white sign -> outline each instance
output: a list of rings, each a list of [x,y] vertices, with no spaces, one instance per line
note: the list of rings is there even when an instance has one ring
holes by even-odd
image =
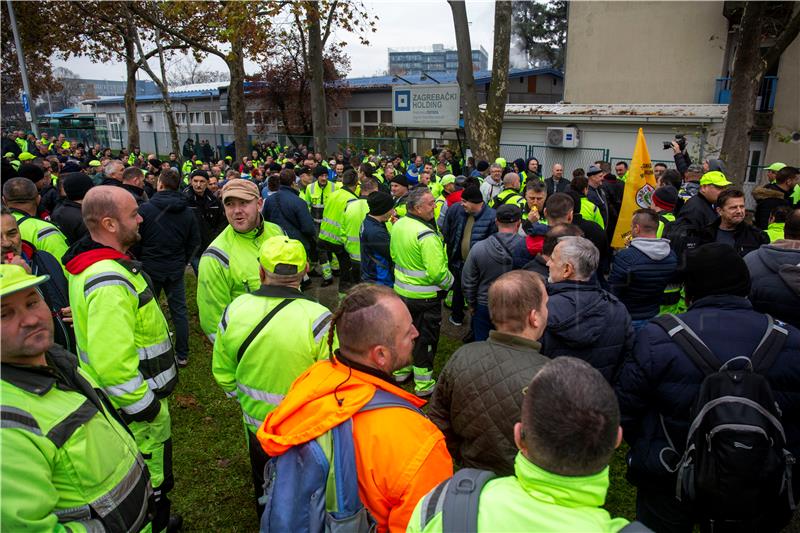
[[[434,84],[432,85],[417,85],[395,86],[392,91],[393,113],[393,126],[402,127],[422,127],[455,128],[459,126],[460,98],[460,89],[458,84]]]

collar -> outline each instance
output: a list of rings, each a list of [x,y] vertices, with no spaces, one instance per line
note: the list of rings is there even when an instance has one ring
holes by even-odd
[[[491,330],[489,333],[489,342],[500,344],[517,348],[528,349],[532,349],[539,352],[541,348],[541,343],[518,335],[502,332],[495,330]]]
[[[71,255],[65,266],[68,272],[74,275],[79,274],[97,262],[108,259],[116,260],[127,269],[134,273],[141,270],[139,263],[131,260],[130,256],[110,247],[97,243],[88,236],[74,244],[67,255]]]
[[[259,289],[250,294],[264,297],[288,299],[304,299],[315,302],[318,301],[296,288],[283,285],[262,285]]]
[[[520,451],[515,458],[515,476],[522,489],[532,497],[540,501],[565,507],[575,508],[588,507],[600,507],[604,503],[609,485],[609,468],[606,467],[599,472],[585,476],[563,476],[548,471],[531,462]]]
[[[280,188],[280,190],[284,190],[288,191],[297,196],[299,196],[299,192],[291,187],[283,185],[281,185]]]
[[[701,298],[689,305],[689,310],[706,308],[727,309],[745,309],[752,310],[753,308],[751,303],[746,297],[724,294],[720,295],[712,295]]]
[[[392,376],[389,375],[380,370],[349,359],[341,354],[340,350],[338,348],[334,353],[337,361],[351,368],[378,378],[394,386],[397,385]]]
[[[263,233],[264,229],[264,220],[260,213],[259,215],[259,221],[256,227],[246,232],[242,233],[237,231],[231,226],[234,234],[240,236],[248,238],[254,239],[258,237]]]
[[[55,384],[67,385],[65,378],[57,369],[55,358],[60,357],[64,357],[58,354],[58,346],[56,345],[45,354],[47,365],[43,366],[25,365],[2,363],[2,380],[28,392],[39,396],[43,396],[49,392]]]
[[[409,212],[406,216],[409,218],[416,220],[428,227],[432,229],[435,233],[439,233],[437,228],[436,227],[433,223],[433,221],[427,221],[422,219],[418,216],[414,214],[410,213]]]

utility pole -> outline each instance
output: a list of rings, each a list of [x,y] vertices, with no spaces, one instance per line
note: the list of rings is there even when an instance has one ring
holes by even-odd
[[[9,13],[10,24],[12,29],[20,70],[23,86],[23,105],[25,109],[26,119],[30,121],[32,131],[35,137],[39,138],[35,110],[35,105],[31,100],[31,95],[26,66],[21,41],[19,36],[13,4],[11,0],[6,0]]]

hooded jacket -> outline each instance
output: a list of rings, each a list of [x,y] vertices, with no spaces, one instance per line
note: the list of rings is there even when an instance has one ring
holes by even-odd
[[[518,531],[528,531],[601,532],[614,533],[626,526],[628,522],[625,518],[612,518],[602,506],[605,502],[609,484],[609,467],[588,476],[561,476],[543,469],[526,458],[522,453],[517,453],[514,463],[514,475],[491,480],[486,484],[480,494],[477,532]],[[416,508],[409,524],[408,533],[437,533],[443,531],[442,500],[440,490],[426,496]],[[440,505],[432,503],[437,498]]]
[[[800,328],[800,240],[779,240],[771,244],[763,246],[747,255],[745,261],[751,276],[751,289],[749,297],[755,310],[770,314],[774,317]]]
[[[479,242],[471,249],[463,268],[462,275],[462,286],[465,299],[469,306],[474,308],[476,304],[488,306],[488,291],[491,284],[503,274],[514,269],[522,268],[532,257],[528,252],[525,243],[525,238],[516,233],[502,233],[498,232]]]
[[[619,366],[632,349],[634,338],[630,315],[624,305],[614,296],[592,282],[562,281],[548,285],[548,321],[542,341],[542,353],[551,358],[563,355],[576,356],[586,361],[602,373],[611,384]]]
[[[186,199],[180,192],[164,190],[159,192],[148,202],[138,208],[143,220],[138,229],[142,239],[135,253],[142,262],[145,270],[154,280],[161,281],[181,278],[187,264],[200,248],[200,234],[197,219],[187,205]]]
[[[766,230],[769,224],[769,218],[773,209],[780,206],[787,206],[791,207],[791,191],[785,191],[776,184],[769,183],[763,186],[755,188],[752,192],[752,196],[756,202],[756,207],[754,219],[754,225],[759,228]]]
[[[457,204],[448,209],[442,229],[443,239],[446,245],[449,264],[456,268],[462,267],[465,258],[461,256],[461,242],[469,215],[461,204]],[[469,242],[470,250],[477,243],[497,232],[495,211],[485,203],[481,210],[475,215]]]
[[[214,238],[220,233],[227,223],[224,213],[224,209],[219,200],[212,192],[206,189],[203,195],[198,197],[190,186],[184,190],[184,195],[187,199],[187,207],[193,211],[198,221],[198,226],[200,233],[200,249],[194,257],[199,257],[203,250],[205,250]]]
[[[491,175],[488,175],[480,186],[480,191],[484,199],[484,203],[487,203],[498,194],[502,191],[503,187],[502,180],[496,182]]]
[[[88,231],[83,220],[81,209],[81,204],[65,198],[54,210],[50,217],[52,222],[57,225],[64,235],[67,241],[68,245],[72,245],[84,236],[88,234]]]
[[[269,413],[256,434],[265,452],[271,456],[281,455],[290,448],[316,438],[348,419],[353,418],[353,437],[359,486],[359,497],[376,521],[378,531],[405,531],[415,505],[429,491],[453,474],[452,461],[442,434],[430,420],[408,409],[397,407],[358,412],[372,397],[377,389],[386,390],[421,408],[424,401],[389,382],[390,376],[383,378],[348,366],[336,359],[317,362],[297,378],[286,396],[276,409]]]
[[[289,237],[300,241],[308,252],[316,236],[316,229],[307,205],[296,190],[282,184],[278,191],[267,198],[264,203],[262,213],[264,219],[281,227]]]
[[[608,280],[612,293],[620,299],[626,307],[633,320],[642,320],[652,318],[659,313],[661,299],[666,286],[675,279],[678,263],[676,254],[672,251],[668,240],[653,238],[634,238],[629,247],[616,253]]]

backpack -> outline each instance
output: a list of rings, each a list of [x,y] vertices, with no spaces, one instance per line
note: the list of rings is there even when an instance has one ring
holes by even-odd
[[[464,468],[456,472],[453,477],[440,483],[430,494],[430,498],[422,511],[422,529],[441,509],[442,515],[442,533],[477,533],[480,494],[485,484],[497,476],[492,472],[484,470],[469,468]],[[621,533],[652,533],[651,530],[638,521],[633,521],[618,531]]]
[[[690,414],[691,423],[686,439],[685,450],[674,469],[665,464],[670,471],[677,472],[676,499],[694,504],[701,518],[719,524],[753,525],[758,523],[762,514],[773,509],[775,502],[788,502],[787,510],[795,507],[791,477],[794,458],[785,448],[786,439],[779,409],[768,381],[763,374],[773,365],[787,338],[788,331],[768,315],[767,329],[751,357],[737,356],[722,364],[691,328],[675,315],[667,314],[654,319],[682,349],[705,376]],[[662,418],[662,426],[672,451],[673,447]]]
[[[265,509],[261,519],[260,531],[264,533],[302,532],[315,533],[363,533],[376,531],[376,522],[359,497],[351,418],[313,440],[294,446],[282,455],[269,459],[265,468]],[[362,412],[389,407],[407,408],[424,416],[421,411],[406,400],[392,393],[378,389],[372,399],[357,412]]]

